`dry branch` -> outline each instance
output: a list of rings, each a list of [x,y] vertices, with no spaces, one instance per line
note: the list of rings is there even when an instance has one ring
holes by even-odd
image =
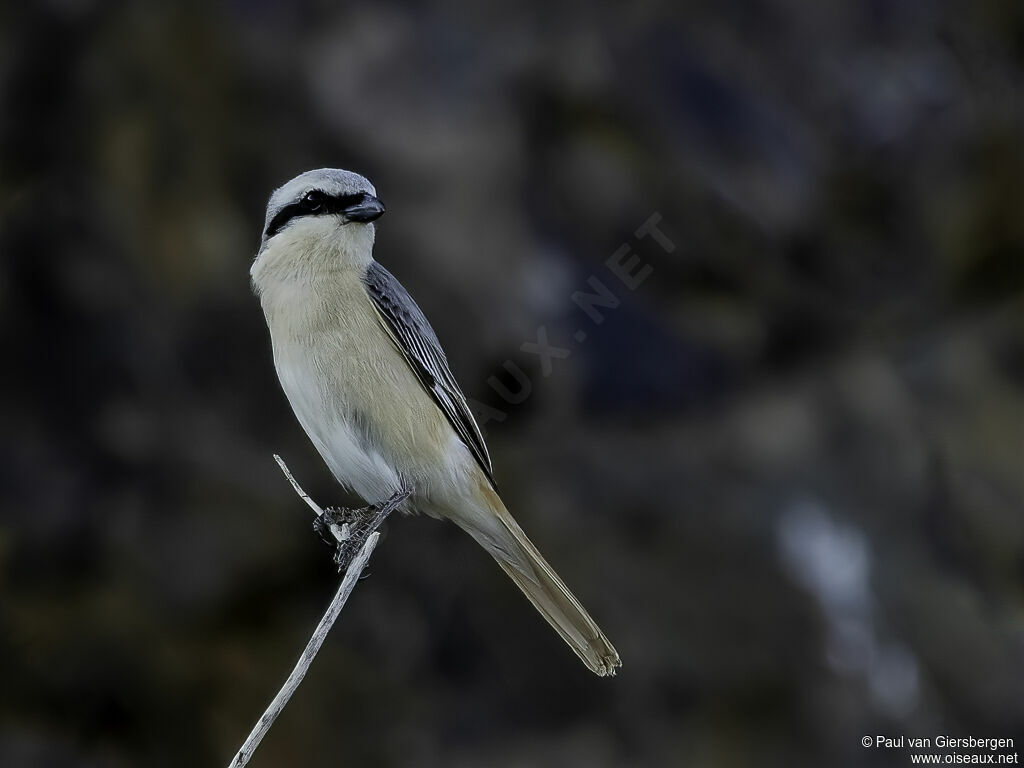
[[[343,578],[338,590],[291,673],[264,713],[258,721],[230,764],[228,768],[241,768],[246,765],[252,754],[285,706],[305,676],[311,664],[340,613],[369,559],[379,539],[379,532],[373,530],[345,568]],[[324,510],[309,497],[294,478],[284,462],[278,455],[273,456],[298,495],[324,521],[340,547],[350,539],[351,531],[347,524],[337,525],[330,515],[325,516]],[[383,516],[378,515],[374,527],[382,521]]]

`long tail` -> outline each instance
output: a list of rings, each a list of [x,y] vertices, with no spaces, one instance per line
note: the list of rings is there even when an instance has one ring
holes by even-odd
[[[618,653],[598,626],[529,539],[491,488],[485,486],[481,489],[487,508],[482,514],[455,517],[455,521],[492,555],[500,566],[522,591],[535,607],[588,667],[599,676],[613,676],[621,663]]]

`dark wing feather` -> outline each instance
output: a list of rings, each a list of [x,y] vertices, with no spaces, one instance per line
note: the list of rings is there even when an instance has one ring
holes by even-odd
[[[423,385],[436,402],[460,437],[472,453],[492,484],[494,483],[490,458],[480,430],[457,383],[451,373],[442,347],[427,319],[412,298],[396,278],[378,263],[373,261],[362,279],[383,326]]]

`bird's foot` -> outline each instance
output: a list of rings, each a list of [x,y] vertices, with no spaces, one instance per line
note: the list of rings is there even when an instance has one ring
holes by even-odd
[[[367,540],[379,527],[391,512],[396,509],[410,497],[411,491],[403,490],[395,493],[384,501],[361,508],[331,507],[325,508],[323,516],[317,516],[313,524],[314,529],[327,544],[335,549],[334,560],[340,572],[344,572],[353,558],[360,550]]]

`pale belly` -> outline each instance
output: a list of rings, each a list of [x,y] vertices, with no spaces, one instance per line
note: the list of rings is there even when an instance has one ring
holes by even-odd
[[[298,332],[271,331],[274,343],[275,364],[282,387],[298,420],[338,481],[371,503],[381,501],[402,488],[413,491],[412,504],[428,510],[463,492],[467,482],[466,458],[470,456],[443,415],[377,321],[370,306],[364,316],[360,312]]]

